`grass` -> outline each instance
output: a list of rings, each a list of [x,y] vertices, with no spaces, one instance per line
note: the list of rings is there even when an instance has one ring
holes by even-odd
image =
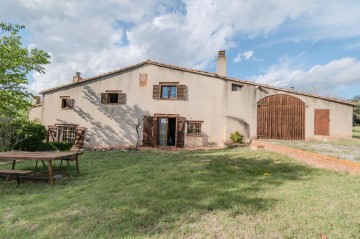
[[[260,150],[255,151],[245,148],[237,149],[186,151],[142,151],[135,153],[120,151],[98,152],[88,152],[81,156],[81,175],[77,177],[73,166],[65,172],[69,177],[65,180],[57,181],[52,187],[43,182],[24,182],[20,188],[16,188],[16,182],[12,181],[8,184],[7,194],[0,192],[0,234],[2,238],[242,238],[319,238],[320,233],[326,234],[329,238],[356,238],[360,233],[360,177],[323,170],[310,168],[284,156]],[[33,163],[23,162],[17,165],[19,169],[33,168]],[[0,165],[2,169],[11,165]]]
[[[360,126],[354,126],[353,129],[353,138],[360,139]]]

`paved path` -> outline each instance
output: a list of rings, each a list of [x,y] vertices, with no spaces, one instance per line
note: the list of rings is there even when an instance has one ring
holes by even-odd
[[[340,159],[328,156],[306,151],[275,144],[266,141],[260,140],[252,140],[251,147],[261,148],[282,154],[301,161],[305,163],[313,166],[319,168],[324,168],[332,170],[339,172],[347,172],[351,173],[360,174],[360,163],[355,161]]]

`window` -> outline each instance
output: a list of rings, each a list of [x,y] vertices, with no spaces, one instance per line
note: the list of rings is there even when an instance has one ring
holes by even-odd
[[[201,122],[188,122],[187,125],[187,135],[201,135]]]
[[[167,100],[186,100],[186,86],[184,85],[179,85],[178,82],[159,82],[159,85],[153,85],[153,99],[160,100],[162,99]]]
[[[76,129],[75,127],[63,126],[59,126],[58,129],[58,141],[69,142],[71,142],[75,143],[76,133]]]
[[[106,91],[106,93],[102,93],[101,96],[101,103],[104,104],[125,104],[125,93],[123,93],[120,91]]]
[[[62,96],[60,97],[61,99],[61,109],[69,109],[73,108],[73,106],[74,100],[69,98],[68,96]]]
[[[243,87],[242,85],[232,84],[232,91],[241,91]]]
[[[108,103],[113,104],[118,103],[119,95],[118,93],[109,93],[108,96]]]
[[[174,98],[174,99],[176,98],[177,88],[176,86],[161,86],[161,98]]]

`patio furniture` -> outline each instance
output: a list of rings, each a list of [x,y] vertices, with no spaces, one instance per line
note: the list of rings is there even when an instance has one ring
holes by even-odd
[[[34,161],[40,160],[49,162],[48,163],[48,179],[50,184],[53,184],[53,175],[52,162],[56,160],[67,160],[74,161],[76,162],[76,166],[77,174],[81,173],[80,172],[79,167],[78,152],[56,152],[52,151],[48,152],[37,152],[17,151],[10,151],[6,152],[0,152],[0,160],[11,161],[13,161],[12,166],[13,171],[15,168],[16,161],[20,160],[23,161],[31,160]]]
[[[32,171],[20,170],[0,170],[0,175],[5,175],[6,177],[6,178],[3,189],[4,192],[7,185],[7,183],[11,175],[17,176],[16,177],[19,188],[20,186],[20,176],[23,176],[32,173]]]

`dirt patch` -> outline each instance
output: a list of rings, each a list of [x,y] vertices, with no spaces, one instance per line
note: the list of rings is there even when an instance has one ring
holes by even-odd
[[[346,172],[360,174],[360,162],[350,160],[346,160],[333,157],[317,153],[306,151],[277,144],[273,142],[258,140],[254,140],[252,143],[252,147],[258,148],[261,147],[267,150],[279,153],[301,161],[312,166],[320,168],[324,168],[340,172]]]
[[[326,141],[293,141],[273,140],[269,140],[272,144],[287,146],[285,147],[295,148],[315,153],[321,154],[340,159],[344,159],[356,161],[360,162],[360,140],[354,139],[350,140]]]

